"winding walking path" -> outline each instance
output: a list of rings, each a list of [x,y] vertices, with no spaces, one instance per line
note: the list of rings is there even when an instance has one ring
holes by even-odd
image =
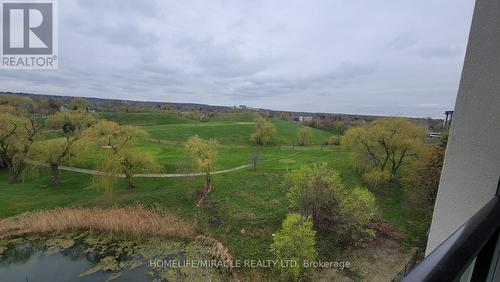
[[[151,173],[147,173],[143,174],[134,174],[133,177],[146,178],[168,178],[185,177],[202,176],[206,174],[204,173]],[[73,167],[65,166],[59,166],[59,170],[81,173],[93,175],[107,175],[107,173],[100,171],[96,170]],[[247,164],[228,169],[220,170],[212,172],[212,174],[223,174],[240,170],[247,168],[252,166],[252,164]],[[29,163],[34,164],[40,166],[49,167],[49,165],[44,163],[33,161],[28,161]],[[125,174],[116,174],[117,177],[121,178],[125,178]],[[278,159],[282,159],[279,157],[275,157],[264,161],[269,161]],[[288,155],[288,157],[299,154],[301,152],[296,152]]]
[[[205,173],[181,173],[151,174],[134,174],[134,177],[147,178],[165,178],[186,177],[201,176]],[[59,170],[69,171],[74,172],[95,175],[106,175],[105,172],[95,170],[80,168],[64,166],[59,166]],[[222,174],[244,169],[250,167],[252,164],[247,164],[236,167],[228,169],[216,171],[212,172],[212,174]],[[48,165],[46,164],[35,162],[31,163],[42,166],[48,167]],[[123,174],[116,174],[117,177],[123,178],[126,176]]]

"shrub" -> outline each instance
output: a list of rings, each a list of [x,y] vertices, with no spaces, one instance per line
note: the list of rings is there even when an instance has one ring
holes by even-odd
[[[329,145],[337,146],[341,144],[340,139],[340,137],[338,136],[332,135],[334,136],[331,136],[327,139],[324,141],[323,141],[322,145],[328,146]]]
[[[375,197],[366,189],[362,188],[348,189],[344,187],[338,173],[328,168],[325,164],[307,167],[307,166],[291,172],[288,177],[291,187],[287,195],[291,208],[304,216],[311,216],[315,229],[324,234],[335,238],[344,245],[357,244],[367,239],[373,238],[373,232],[370,228],[370,224],[374,217],[376,209]]]
[[[365,183],[372,187],[378,187],[387,184],[391,181],[391,173],[386,171],[373,170],[363,174],[363,179]]]
[[[340,143],[340,137],[338,136],[332,135],[334,136],[329,137],[328,142],[327,140],[328,144],[328,145],[332,145],[336,146],[340,145],[341,141]]]
[[[297,211],[303,215],[311,215],[316,229],[324,229],[330,232],[338,219],[339,206],[338,191],[343,189],[340,177],[336,172],[328,168],[325,163],[320,165],[305,166],[289,173],[288,177],[291,187],[287,195],[291,208]]]
[[[365,188],[361,188],[357,187],[351,191],[345,191],[341,199],[341,221],[338,225],[338,235],[340,240],[344,242],[357,244],[366,240],[374,237],[374,232],[370,225],[375,215],[377,209],[374,195]]]
[[[297,213],[293,213],[288,215],[283,222],[282,227],[277,233],[273,235],[273,242],[270,249],[273,254],[278,261],[292,260],[297,262],[297,265],[293,267],[281,267],[280,269],[283,280],[288,280],[297,281],[308,276],[310,269],[303,266],[305,260],[314,261],[317,256],[315,237],[312,221],[310,217],[304,217]]]

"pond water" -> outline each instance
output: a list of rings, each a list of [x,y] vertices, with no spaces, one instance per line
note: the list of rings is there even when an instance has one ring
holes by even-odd
[[[135,240],[129,240],[88,233],[81,234],[70,234],[54,237],[29,237],[13,239],[9,241],[0,241],[0,281],[19,282],[48,282],[63,281],[88,282],[107,281],[126,282],[155,281],[216,281],[225,280],[216,269],[188,268],[151,268],[149,260],[168,260],[207,259],[204,248],[196,243],[191,243],[153,239]]]

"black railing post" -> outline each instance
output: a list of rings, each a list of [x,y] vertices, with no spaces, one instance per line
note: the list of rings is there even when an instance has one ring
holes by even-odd
[[[493,258],[496,254],[496,248],[500,232],[497,230],[487,243],[483,248],[477,257],[475,262],[473,271],[471,281],[486,281],[491,268],[494,265],[496,265],[496,259]]]
[[[406,276],[401,280],[407,282],[434,281],[438,282],[457,281],[476,258],[476,266],[473,271],[473,281],[485,281],[489,272],[499,234],[500,222],[500,198],[498,195],[491,200],[464,224],[459,228],[430,254]]]

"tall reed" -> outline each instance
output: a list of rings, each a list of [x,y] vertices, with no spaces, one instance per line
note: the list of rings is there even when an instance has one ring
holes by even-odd
[[[83,208],[79,207],[63,208],[26,213],[9,219],[0,220],[0,238],[22,235],[32,233],[57,233],[69,231],[88,230],[127,235],[138,237],[148,236],[163,237],[181,239],[192,239],[195,233],[195,226],[191,223],[181,219],[162,209],[148,209],[139,205],[140,206],[100,208]]]

